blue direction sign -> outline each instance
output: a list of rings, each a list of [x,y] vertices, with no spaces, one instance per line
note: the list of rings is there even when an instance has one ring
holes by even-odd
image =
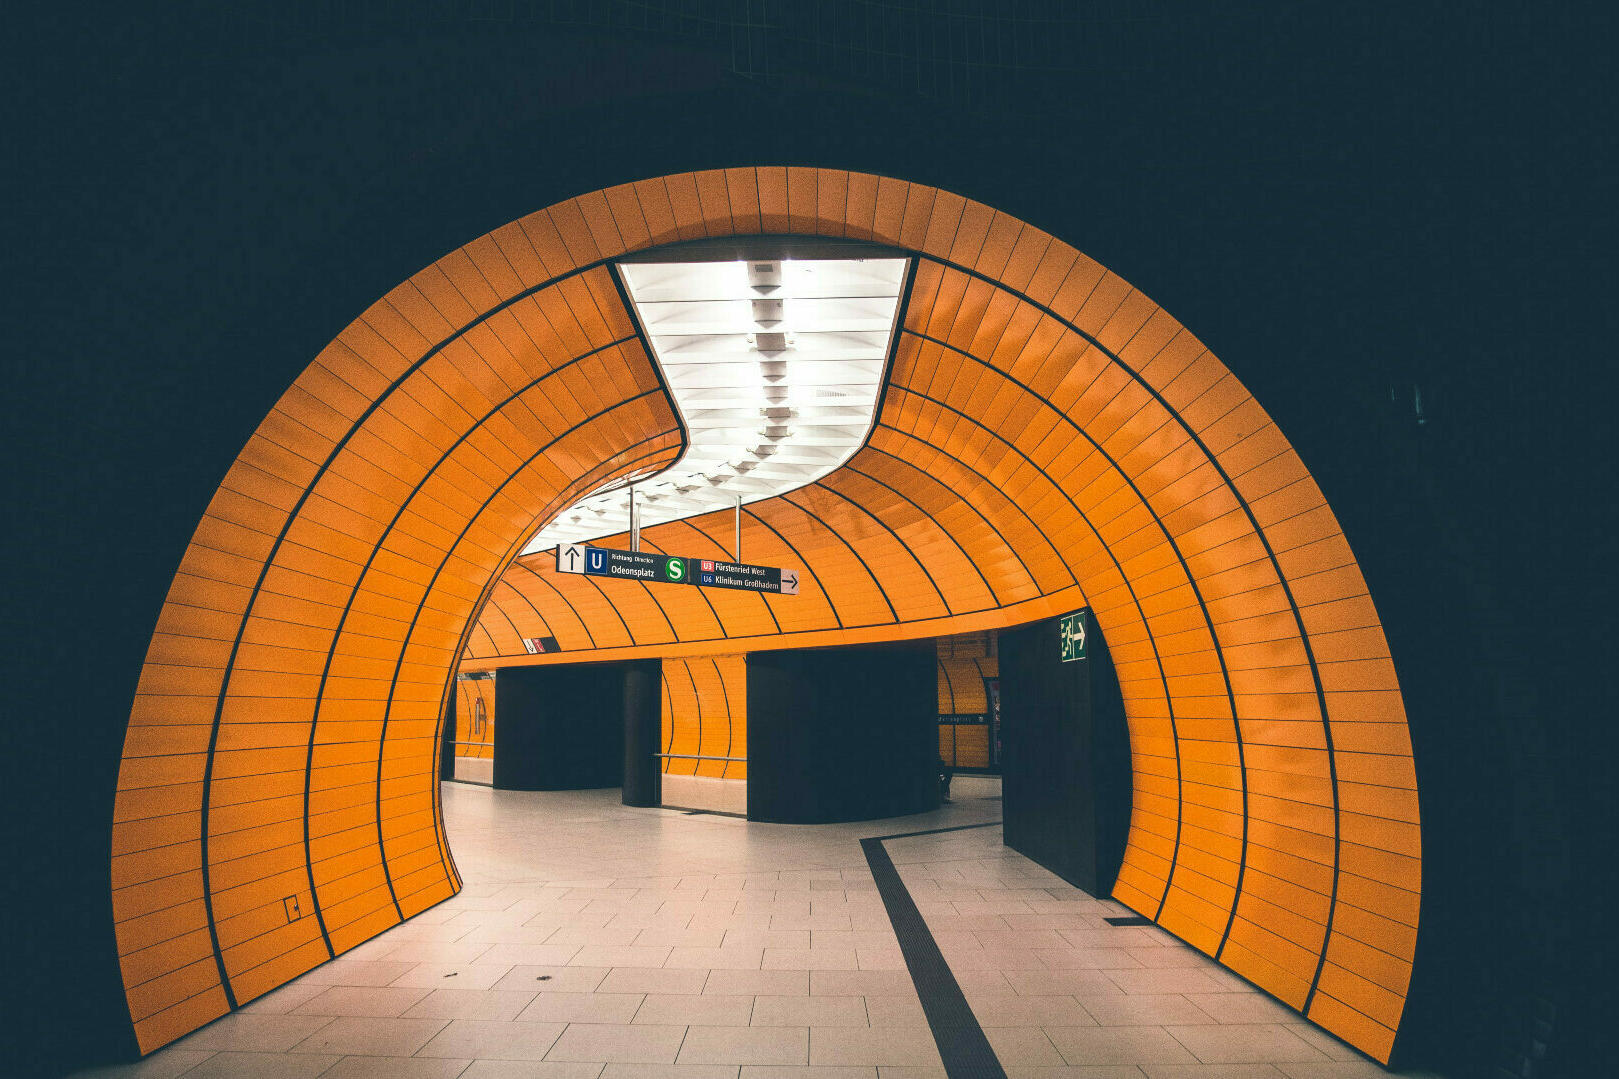
[[[794,595],[798,593],[798,575],[796,570],[703,559],[691,559],[696,582],[702,586],[727,588]]]
[[[581,544],[559,544],[556,550],[558,572],[666,583],[737,589],[793,595],[798,594],[798,574],[796,570],[595,547]]]
[[[675,556],[593,547],[577,544],[560,544],[557,549],[557,571],[615,578],[674,583],[688,583],[687,559]]]

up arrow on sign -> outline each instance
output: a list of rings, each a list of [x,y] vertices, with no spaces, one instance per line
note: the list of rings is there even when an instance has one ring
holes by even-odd
[[[585,571],[585,546],[578,544],[559,544],[557,548],[557,570],[561,572],[578,573],[582,575]]]

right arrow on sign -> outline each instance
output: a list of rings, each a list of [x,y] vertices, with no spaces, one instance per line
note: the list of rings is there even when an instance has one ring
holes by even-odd
[[[798,579],[795,571],[783,569],[780,576],[780,594],[798,595]]]

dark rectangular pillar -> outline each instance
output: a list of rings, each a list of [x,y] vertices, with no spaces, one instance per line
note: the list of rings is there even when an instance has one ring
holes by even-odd
[[[502,668],[496,683],[496,722],[494,733],[494,788],[513,790],[566,790],[620,786],[623,762],[625,663],[601,663]]]
[[[661,692],[662,686],[662,663],[660,659],[624,662],[622,802],[626,806],[649,807],[662,805],[661,781],[662,761],[660,757],[662,730]]]
[[[869,819],[923,812],[939,805],[936,648],[930,640],[903,645],[754,652],[747,656],[748,746],[748,818],[753,820],[795,823],[817,823]]]
[[[1094,896],[1109,894],[1121,862],[1129,820],[1132,786],[1126,725],[1118,685],[1103,637],[1089,611],[1084,611],[1085,658],[1064,661],[1059,619],[1052,618],[1003,632],[999,636],[1002,725],[1003,837],[1009,846]]]

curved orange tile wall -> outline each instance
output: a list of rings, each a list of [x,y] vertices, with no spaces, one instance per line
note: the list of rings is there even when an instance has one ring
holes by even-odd
[[[662,675],[662,729],[664,758],[662,770],[665,774],[747,779],[747,695],[745,658],[741,653],[664,660]]]
[[[447,256],[370,309],[301,377],[234,466],[189,549],[159,624],[131,722],[115,826],[115,902],[132,1012],[144,1047],[164,1042],[449,894],[457,887],[433,800],[437,718],[457,656],[485,666],[556,660],[526,656],[518,637],[554,636],[566,651],[673,657],[986,631],[1090,605],[1109,640],[1129,718],[1135,798],[1116,897],[1381,1061],[1388,1058],[1409,982],[1420,898],[1420,824],[1404,708],[1378,615],[1331,509],[1284,437],[1232,374],[1186,330],[1131,286],[1050,235],[948,192],[880,177],[817,169],[750,168],[671,176],[597,192],[524,218]],[[601,263],[619,254],[681,240],[765,232],[868,239],[915,253],[915,270],[889,385],[869,444],[819,484],[745,508],[742,544],[749,561],[805,568],[798,597],[594,582],[551,573],[549,557],[511,559],[546,516],[603,479],[669,461],[681,436]],[[645,546],[685,555],[724,554],[731,520],[718,515],[646,529]],[[528,416],[463,463],[494,399],[549,372],[527,395]],[[276,922],[283,897],[298,891],[323,918]],[[497,492],[495,511],[462,491]],[[482,371],[514,367],[498,384]]]

